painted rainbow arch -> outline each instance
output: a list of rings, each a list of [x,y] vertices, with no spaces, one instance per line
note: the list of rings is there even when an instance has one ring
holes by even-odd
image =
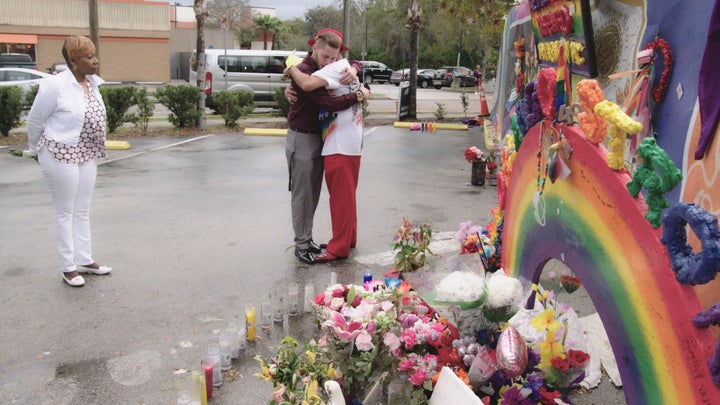
[[[681,285],[675,281],[664,245],[660,242],[658,232],[646,221],[637,201],[630,197],[625,185],[630,179],[629,173],[612,171],[608,168],[605,147],[590,144],[577,127],[557,126],[573,149],[572,157],[566,162],[571,172],[567,177],[552,183],[548,180],[541,198],[534,203],[538,180],[537,159],[540,123],[527,133],[518,152],[508,186],[505,206],[503,238],[503,266],[509,274],[537,282],[546,262],[554,258],[564,262],[580,277],[602,320],[610,340],[623,382],[627,404],[720,404],[720,389],[712,383],[706,361],[714,354],[714,340],[710,330],[694,328],[690,318],[702,310],[693,288]],[[545,206],[545,217],[535,208]]]

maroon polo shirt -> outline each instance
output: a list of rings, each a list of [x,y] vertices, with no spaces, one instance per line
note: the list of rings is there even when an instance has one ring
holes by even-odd
[[[319,88],[310,92],[305,92],[296,85],[293,80],[290,87],[297,93],[297,101],[291,105],[287,120],[289,127],[292,127],[299,132],[320,134],[321,132],[319,121],[319,112],[321,108],[328,112],[333,112],[347,109],[358,102],[356,93],[352,93],[335,97],[324,87]],[[299,70],[309,75],[318,70],[319,68],[311,56],[309,52],[298,66]],[[350,61],[352,66],[361,71],[362,65],[355,61]]]

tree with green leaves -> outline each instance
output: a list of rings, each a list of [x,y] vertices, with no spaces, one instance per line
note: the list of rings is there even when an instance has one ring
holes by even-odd
[[[485,67],[485,77],[490,78],[494,77],[498,51],[500,46],[504,24],[503,17],[511,10],[515,2],[506,0],[476,0],[471,2],[460,0],[440,0],[440,15],[446,21],[457,26],[458,21],[468,37],[475,39],[463,44],[463,50],[471,47],[478,48],[484,60],[476,62]]]
[[[277,18],[266,15],[261,15],[253,19],[258,30],[263,32],[264,51],[268,49],[268,34],[273,34],[273,39],[277,33],[282,31],[283,25],[283,21]],[[273,41],[274,44],[274,38]]]
[[[254,39],[255,35],[251,18],[251,8],[249,4],[249,0],[213,0],[208,3],[206,8],[208,13],[206,24],[207,28],[220,29],[220,20],[224,11],[227,17],[228,31],[232,33],[241,45],[246,44],[249,48],[249,43]]]
[[[249,14],[250,5],[248,0],[212,0],[207,3],[206,7],[208,14],[206,24],[208,28],[220,29],[220,20],[223,12],[226,13],[229,30],[232,30],[237,27],[240,27],[243,22],[243,17],[246,12]]]

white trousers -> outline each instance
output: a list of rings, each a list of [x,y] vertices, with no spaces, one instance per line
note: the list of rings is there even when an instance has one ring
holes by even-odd
[[[97,165],[95,160],[80,164],[65,164],[57,162],[48,151],[46,147],[42,147],[38,152],[38,160],[51,191],[54,208],[54,217],[55,239],[59,256],[61,272],[69,272],[77,270],[77,265],[93,264],[89,213],[92,194],[95,183],[97,171]]]

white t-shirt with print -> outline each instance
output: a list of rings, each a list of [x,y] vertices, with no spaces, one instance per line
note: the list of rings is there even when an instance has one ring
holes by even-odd
[[[332,113],[321,110],[319,119],[324,141],[322,155],[326,156],[334,154],[351,155],[361,155],[363,139],[363,120],[361,103],[357,103],[347,109]],[[342,59],[324,67],[312,74],[324,80],[329,84],[325,87],[332,91],[333,96],[338,96],[359,90],[359,84],[358,80],[348,85],[342,85],[339,81],[342,77],[346,68],[351,67],[347,59]]]

